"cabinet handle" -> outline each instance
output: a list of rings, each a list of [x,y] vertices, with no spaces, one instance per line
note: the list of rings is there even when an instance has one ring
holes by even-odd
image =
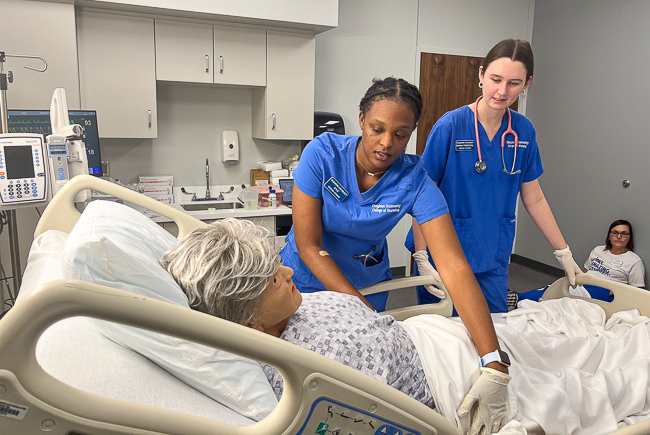
[[[223,56],[220,56],[220,73],[223,74],[224,68],[224,63]]]
[[[206,60],[206,73],[210,72],[209,71],[209,55],[207,55],[205,56]]]
[[[272,130],[275,130],[276,124],[276,115],[274,114],[272,114]]]
[[[152,126],[152,110],[148,110],[148,125],[150,129]]]

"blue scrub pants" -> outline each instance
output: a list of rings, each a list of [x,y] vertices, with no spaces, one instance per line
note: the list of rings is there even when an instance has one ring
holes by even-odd
[[[381,292],[370,295],[364,297],[368,300],[368,301],[377,312],[385,311],[389,292]],[[308,289],[304,290],[300,289],[300,293],[313,293],[319,291],[328,291],[326,290],[314,290]]]
[[[508,312],[507,301],[507,290],[508,266],[504,265],[485,272],[475,273],[475,277],[486,299],[490,312],[495,313]],[[418,304],[438,303],[440,299],[431,294],[422,286],[417,287]],[[417,268],[417,263],[414,263],[415,275],[419,275]],[[456,315],[456,311],[454,307],[454,315]]]

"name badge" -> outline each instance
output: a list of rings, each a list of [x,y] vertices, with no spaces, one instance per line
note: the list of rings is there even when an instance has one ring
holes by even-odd
[[[455,143],[455,150],[456,152],[463,151],[473,151],[474,149],[474,140],[456,140]]]
[[[621,267],[623,264],[623,262],[618,260],[613,260],[612,262],[615,267]]]
[[[347,198],[349,194],[347,190],[343,186],[340,182],[333,177],[332,177],[323,185],[335,199],[339,202],[343,202]]]

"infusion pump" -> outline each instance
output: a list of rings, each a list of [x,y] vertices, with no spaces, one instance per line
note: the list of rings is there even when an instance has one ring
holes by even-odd
[[[0,209],[10,209],[22,206],[29,206],[42,205],[50,199],[50,188],[46,170],[45,150],[43,136],[38,134],[18,133],[0,134]]]
[[[88,167],[85,146],[81,140],[76,140],[76,135],[72,134],[68,137],[61,135],[50,135],[44,140],[43,135],[26,133],[8,133],[0,135],[0,210],[46,205],[64,184],[76,175],[88,173]],[[89,199],[89,192],[85,189],[75,197],[75,202],[83,202]]]

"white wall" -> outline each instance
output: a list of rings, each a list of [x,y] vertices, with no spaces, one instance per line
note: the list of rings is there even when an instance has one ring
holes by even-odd
[[[101,139],[102,160],[110,160],[112,177],[127,183],[135,181],[139,175],[151,175],[170,174],[175,175],[175,185],[203,185],[205,181],[205,159],[210,158],[211,184],[249,184],[249,172],[258,160],[279,159],[299,154],[301,144],[297,141],[268,141],[251,139],[251,103],[252,93],[251,88],[159,82],[157,88],[158,110],[158,138],[150,140],[120,139]],[[238,132],[240,144],[240,161],[232,166],[221,162],[219,146],[222,130],[233,130]]]
[[[619,218],[628,219],[634,225],[636,250],[647,266],[650,259],[650,207],[648,199],[650,149],[647,137],[650,108],[647,103],[648,96],[647,83],[650,59],[647,55],[647,46],[650,39],[650,2],[623,0],[612,2],[544,0],[536,2],[534,31],[532,42],[536,62],[534,80],[529,92],[527,116],[535,123],[545,170],[540,182],[577,263],[582,266],[593,246],[604,244],[608,224]],[[551,249],[526,213],[521,212],[515,253],[552,265],[558,266]],[[623,179],[631,179],[632,186],[625,190],[621,184]]]
[[[406,0],[399,2],[388,0],[340,0],[339,27],[316,36],[316,82],[315,109],[340,113],[346,125],[346,134],[359,134],[358,119],[358,104],[374,77],[394,76],[403,78],[415,84],[419,85],[419,54],[423,51],[462,55],[483,56],[499,40],[509,37],[528,39],[532,28],[532,12],[535,0],[493,0],[489,2],[477,0],[459,0],[452,2],[441,0]],[[391,267],[410,265],[407,252],[403,245],[411,220],[408,216],[389,235]],[[408,152],[415,153],[416,132],[409,143]]]

